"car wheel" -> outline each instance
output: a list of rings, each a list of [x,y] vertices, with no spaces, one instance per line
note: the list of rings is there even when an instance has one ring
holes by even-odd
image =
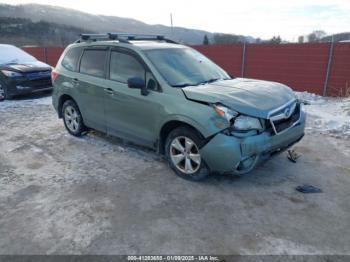
[[[174,170],[176,174],[182,178],[194,181],[199,181],[205,179],[209,174],[209,170],[206,164],[202,158],[199,150],[204,141],[196,131],[190,128],[185,127],[181,127],[174,130],[168,135],[165,146],[166,156],[168,160],[170,167]]]
[[[0,83],[0,101],[8,99],[12,99],[11,98],[7,93],[7,90],[5,86],[4,85]]]
[[[73,135],[78,137],[82,136],[86,129],[85,125],[84,125],[82,116],[78,107],[75,102],[71,100],[68,100],[63,104],[62,109],[62,113],[64,124],[68,132]]]

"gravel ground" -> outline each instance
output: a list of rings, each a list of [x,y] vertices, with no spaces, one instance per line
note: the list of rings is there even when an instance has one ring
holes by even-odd
[[[350,143],[348,139],[334,138],[309,127],[306,137],[294,148],[302,155],[296,164],[289,162],[284,154],[278,155],[248,175],[240,176],[213,176],[201,183],[189,182],[175,176],[164,161],[152,151],[132,145],[125,144],[121,141],[93,131],[81,139],[68,135],[50,104],[51,97],[29,97],[0,103],[0,254],[206,254],[350,254]],[[295,190],[295,186],[309,184],[322,188],[322,194],[301,194]]]

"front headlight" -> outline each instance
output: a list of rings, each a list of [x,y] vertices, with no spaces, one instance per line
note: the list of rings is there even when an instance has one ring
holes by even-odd
[[[224,106],[220,105],[214,105],[214,111],[220,116],[226,118],[226,120],[230,123],[232,119],[236,117],[238,114],[238,112],[232,110]]]
[[[262,126],[260,120],[257,118],[247,116],[243,115],[241,115],[236,118],[235,118],[233,126],[236,130],[258,130],[262,129]]]
[[[1,70],[2,73],[6,76],[11,78],[15,77],[19,77],[23,76],[22,74],[14,71],[5,70]]]

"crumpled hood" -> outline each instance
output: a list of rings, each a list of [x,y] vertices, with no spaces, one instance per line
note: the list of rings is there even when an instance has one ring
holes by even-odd
[[[204,102],[213,103],[220,103],[240,113],[261,118],[267,118],[270,111],[279,107],[296,98],[296,97],[292,90],[285,85],[274,82],[250,79],[238,78],[234,78],[236,79],[219,81],[209,84],[194,86],[190,86],[182,89],[188,99]]]
[[[48,65],[44,63],[39,61],[34,61],[36,62],[27,62],[15,64],[1,65],[1,67],[23,73],[30,72],[47,71],[51,70],[51,67]]]

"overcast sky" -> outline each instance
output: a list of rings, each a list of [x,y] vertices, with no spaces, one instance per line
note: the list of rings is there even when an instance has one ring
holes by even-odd
[[[339,32],[350,31],[350,0],[237,0],[174,0],[170,1],[162,0],[124,0],[120,1],[94,0],[0,0],[3,3],[13,4],[34,3],[54,5],[76,9],[94,14],[100,14],[134,18],[150,24],[159,24],[170,25],[170,13],[173,14],[174,26],[179,26],[200,29],[215,32],[220,32],[249,35],[266,39],[278,34],[284,39],[296,41],[298,36],[308,33],[316,29],[323,30],[330,34]]]

